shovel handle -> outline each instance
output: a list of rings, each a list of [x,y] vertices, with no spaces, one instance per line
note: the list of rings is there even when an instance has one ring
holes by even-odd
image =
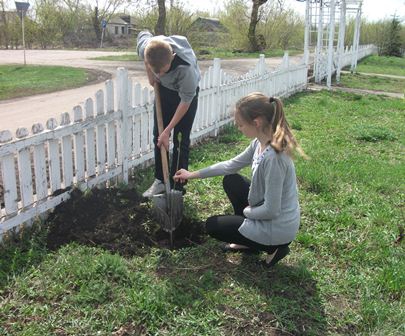
[[[161,103],[160,92],[159,83],[155,83],[154,85],[155,99],[156,108],[156,112],[158,127],[158,131],[159,135],[163,132],[164,128],[163,127],[163,120]],[[162,166],[163,175],[164,181],[165,186],[166,184],[166,190],[168,185],[170,186],[169,182],[169,174],[168,161],[166,148],[162,145],[160,147]]]

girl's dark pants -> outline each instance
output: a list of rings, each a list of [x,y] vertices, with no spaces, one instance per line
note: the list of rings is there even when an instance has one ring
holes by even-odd
[[[291,243],[280,245],[262,245],[247,238],[240,234],[238,230],[245,218],[243,214],[243,210],[248,204],[248,197],[250,182],[248,179],[238,174],[228,175],[223,177],[223,186],[226,193],[233,206],[234,211],[234,215],[227,215],[213,216],[207,219],[206,224],[207,233],[212,237],[221,241],[229,243],[234,243],[246,246],[253,250],[267,252],[271,254],[279,248],[286,247]]]
[[[198,104],[198,93],[199,89],[197,88],[196,96],[194,97],[188,110],[184,116],[174,128],[173,145],[174,143],[173,154],[170,166],[170,177],[172,188],[173,186],[173,182],[172,177],[177,170],[178,150],[179,145],[178,140],[178,133],[180,132],[182,136],[180,147],[179,169],[183,168],[188,169],[190,138],[191,130],[196,113]],[[160,85],[160,92],[164,129],[169,124],[174,115],[181,100],[177,92]],[[153,139],[155,147],[154,151],[155,163],[155,178],[163,182],[162,164],[160,150],[157,146],[158,134],[158,127],[156,115],[156,103],[154,106],[154,120]],[[183,189],[183,185],[176,183],[176,189],[181,190]]]

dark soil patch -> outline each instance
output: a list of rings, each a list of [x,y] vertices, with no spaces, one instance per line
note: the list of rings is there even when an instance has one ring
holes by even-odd
[[[49,230],[47,241],[48,248],[54,250],[65,244],[73,242],[100,247],[124,256],[143,255],[149,251],[150,247],[159,247],[166,248],[170,247],[169,234],[161,229],[159,223],[154,219],[153,210],[150,203],[144,202],[141,196],[133,189],[122,189],[111,188],[107,189],[95,189],[83,193],[78,190],[73,190],[70,199],[56,207],[48,218]],[[174,248],[180,248],[202,243],[204,239],[203,224],[184,217],[181,223],[174,233]]]

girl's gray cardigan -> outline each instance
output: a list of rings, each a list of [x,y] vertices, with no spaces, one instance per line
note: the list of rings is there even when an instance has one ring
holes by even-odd
[[[264,245],[279,245],[291,242],[296,236],[299,227],[300,219],[300,213],[296,180],[295,168],[292,160],[287,154],[283,153],[277,154],[272,148],[264,154],[264,156],[257,168],[253,173],[248,198],[249,207],[244,209],[245,220],[238,230],[242,235],[251,240]],[[215,176],[232,174],[247,166],[252,164],[253,156],[258,145],[260,145],[258,140],[254,139],[250,144],[242,153],[232,159],[212,165],[199,171],[200,178],[205,178]]]

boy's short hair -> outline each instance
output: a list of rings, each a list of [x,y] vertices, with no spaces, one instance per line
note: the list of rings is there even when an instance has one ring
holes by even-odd
[[[169,43],[162,40],[156,39],[151,39],[147,45],[145,49],[145,58],[146,60],[152,68],[153,71],[158,72],[166,65],[170,63],[172,59],[173,52],[172,48]]]

